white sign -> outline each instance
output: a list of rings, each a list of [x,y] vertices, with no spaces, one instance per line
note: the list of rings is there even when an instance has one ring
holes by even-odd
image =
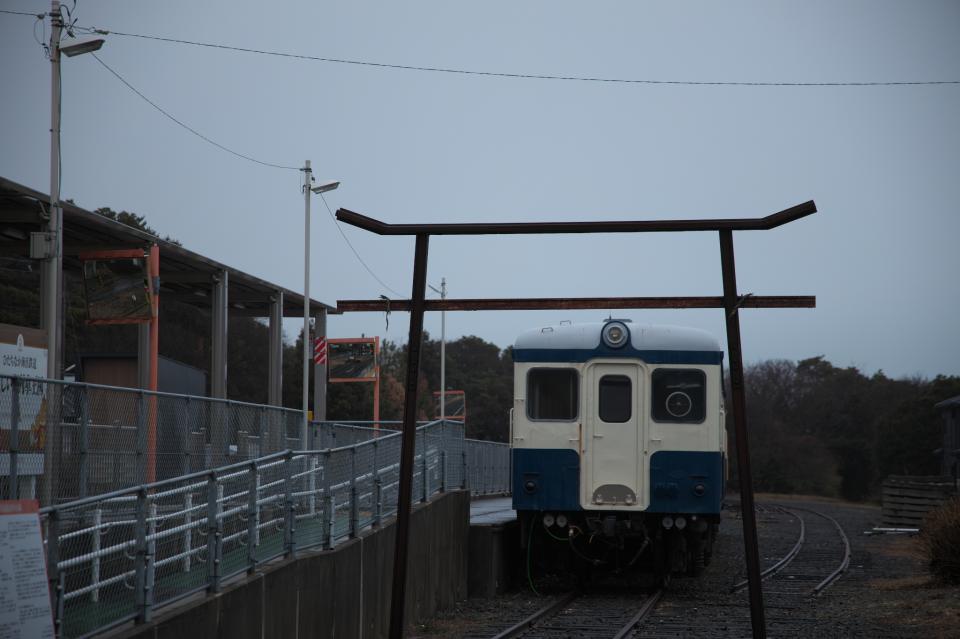
[[[43,544],[36,501],[0,501],[0,637],[14,639],[54,639],[54,627],[49,595]]]
[[[47,349],[25,345],[23,335],[19,334],[15,344],[0,343],[0,376],[7,375],[30,378],[47,378]],[[19,410],[20,420],[17,428],[22,432],[31,431],[35,441],[43,426],[40,422],[43,418],[42,411],[46,384],[26,382],[20,384],[19,395]],[[11,429],[12,386],[10,378],[0,377],[0,429]]]

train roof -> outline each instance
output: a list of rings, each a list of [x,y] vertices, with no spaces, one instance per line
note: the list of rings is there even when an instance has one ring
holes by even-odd
[[[518,336],[514,345],[513,354],[515,362],[544,362],[583,361],[599,357],[621,357],[638,358],[651,363],[678,363],[719,364],[722,360],[723,352],[717,339],[708,332],[695,328],[664,325],[640,325],[625,321],[630,334],[630,342],[626,347],[617,349],[608,348],[601,340],[601,331],[608,322],[594,322],[542,327],[526,331]]]

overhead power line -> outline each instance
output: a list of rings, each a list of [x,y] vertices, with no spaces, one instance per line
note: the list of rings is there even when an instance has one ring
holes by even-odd
[[[887,86],[952,85],[960,84],[960,80],[886,81],[822,82],[757,81],[667,80],[614,78],[587,76],[536,74],[462,69],[443,67],[410,65],[299,54],[166,37],[106,30],[90,27],[82,27],[85,31],[106,35],[113,35],[238,52],[302,60],[400,70],[503,78],[621,84],[708,86],[767,87],[854,87]]]
[[[382,280],[376,274],[366,263],[362,258],[357,250],[350,241],[337,221],[325,198],[323,193],[319,193],[329,215],[342,238],[353,252],[356,258],[371,276],[385,289],[393,294],[399,299],[403,299],[405,297],[393,289]]]
[[[156,110],[175,123],[201,139],[214,146],[237,157],[265,166],[280,169],[299,170],[299,167],[282,165],[266,162],[238,152],[231,149],[215,141],[196,130],[175,117],[147,97],[107,64],[96,54],[92,54],[97,61],[101,65],[127,87]]]
[[[91,55],[108,71],[133,92],[170,120],[206,142],[222,150],[240,158],[262,165],[274,168],[300,170],[299,167],[280,165],[267,162],[251,157],[233,150],[213,140],[175,117],[147,97],[95,54]],[[344,233],[326,201],[321,194],[323,202],[338,231],[359,262],[374,279],[382,286],[399,298],[404,297],[382,281],[366,263]]]
[[[77,31],[119,36],[269,56],[330,63],[399,70],[517,79],[523,79],[620,84],[701,86],[764,87],[859,87],[959,85],[960,80],[911,80],[889,81],[839,81],[835,82],[703,80],[641,79],[567,75],[539,74],[462,69],[447,67],[412,65],[308,55],[168,37],[109,30],[84,26],[74,26]],[[43,14],[5,10],[0,10],[1,13],[42,18]]]

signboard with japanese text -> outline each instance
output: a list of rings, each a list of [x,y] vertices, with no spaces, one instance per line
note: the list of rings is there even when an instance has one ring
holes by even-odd
[[[0,501],[0,637],[15,639],[53,639],[55,635],[49,593],[44,550],[38,513],[38,502],[31,500]]]
[[[0,430],[11,430],[13,399],[13,384],[11,378],[2,376],[14,376],[27,379],[18,381],[18,391],[17,406],[19,415],[18,430],[22,433],[29,431],[33,445],[42,445],[44,409],[46,384],[29,382],[29,378],[43,379],[47,377],[47,353],[45,332],[41,330],[4,324],[0,324]]]

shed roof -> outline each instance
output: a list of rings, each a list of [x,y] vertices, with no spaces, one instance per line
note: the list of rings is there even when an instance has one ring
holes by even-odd
[[[198,308],[210,309],[212,297],[210,293],[214,277],[224,270],[228,273],[228,299],[231,315],[269,317],[271,296],[283,292],[283,316],[303,316],[303,295],[240,270],[218,262],[186,248],[65,202],[62,206],[64,235],[64,269],[78,270],[80,266],[79,254],[83,252],[118,249],[145,248],[156,242],[160,250],[160,294]],[[0,176],[0,255],[29,256],[29,233],[44,230],[48,195]],[[315,300],[310,300],[311,314],[334,308]]]

